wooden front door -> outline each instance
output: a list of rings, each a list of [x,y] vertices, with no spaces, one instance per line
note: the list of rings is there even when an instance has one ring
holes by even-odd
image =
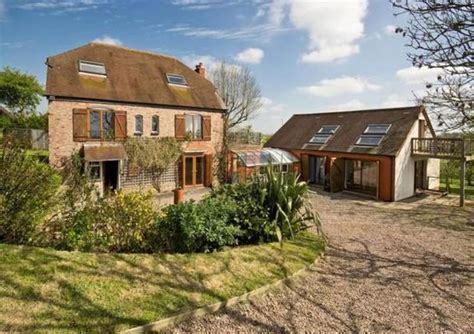
[[[183,168],[184,174],[184,186],[191,186],[202,185],[204,181],[204,156],[184,156],[184,164]]]

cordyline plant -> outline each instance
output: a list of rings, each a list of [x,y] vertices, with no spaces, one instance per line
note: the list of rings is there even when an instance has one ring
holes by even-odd
[[[182,153],[181,143],[174,138],[170,137],[151,138],[143,137],[138,137],[134,138],[129,138],[125,143],[125,148],[127,152],[129,163],[136,164],[141,169],[145,170],[151,174],[153,187],[159,192],[161,191],[161,177],[167,169],[175,163]]]
[[[268,211],[270,219],[274,227],[276,235],[280,243],[286,238],[293,239],[298,232],[314,226],[319,234],[324,238],[321,223],[319,216],[313,209],[307,198],[308,187],[306,182],[300,181],[298,174],[290,173],[278,173],[274,172],[272,166],[267,166],[265,174],[263,178],[255,179],[261,188],[265,189],[266,194],[264,204]]]

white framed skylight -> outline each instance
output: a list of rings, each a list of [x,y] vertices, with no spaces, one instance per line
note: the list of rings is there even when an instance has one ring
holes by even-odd
[[[168,83],[176,85],[187,86],[187,83],[184,77],[184,76],[177,74],[173,74],[167,73],[166,75]]]
[[[369,124],[364,131],[364,134],[387,134],[391,126],[391,124]]]
[[[318,133],[323,134],[334,134],[337,130],[339,127],[339,125],[324,125],[319,129]]]
[[[315,144],[323,144],[327,143],[327,142],[331,136],[331,134],[316,134],[310,139],[310,143]]]
[[[377,146],[380,144],[384,137],[384,135],[360,135],[356,143],[356,145],[367,146]]]
[[[101,63],[79,60],[79,72],[89,74],[93,74],[97,75],[106,76],[106,71],[105,64]]]

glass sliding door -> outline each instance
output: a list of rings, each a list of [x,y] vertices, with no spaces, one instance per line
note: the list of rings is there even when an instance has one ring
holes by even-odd
[[[345,189],[353,191],[359,192],[373,196],[377,196],[378,174],[378,166],[377,162],[370,161],[354,160],[346,160]]]

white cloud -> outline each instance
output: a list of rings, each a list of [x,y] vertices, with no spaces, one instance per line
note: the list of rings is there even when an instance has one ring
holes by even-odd
[[[299,87],[298,90],[307,94],[320,97],[331,97],[344,95],[351,94],[355,94],[362,93],[368,91],[375,91],[380,89],[381,87],[375,84],[370,83],[368,80],[359,77],[355,77],[343,76],[343,77],[332,79],[326,79],[322,80],[316,85],[309,86],[303,87]]]
[[[397,28],[393,25],[388,25],[384,27],[384,30],[385,34],[390,35],[394,35],[395,33],[395,29]]]
[[[411,105],[407,98],[404,98],[398,94],[390,94],[382,104],[381,106],[384,108],[388,108],[401,107]]]
[[[256,64],[260,63],[264,56],[264,51],[258,48],[249,48],[244,50],[236,55],[235,59],[241,62],[247,63]]]
[[[82,11],[91,9],[95,9],[110,2],[110,0],[69,0],[65,1],[61,0],[33,0],[16,5],[16,7],[25,10],[49,10],[55,13],[59,13],[77,11]]]
[[[296,28],[307,32],[309,36],[309,51],[302,56],[302,62],[315,63],[337,61],[348,57],[359,52],[359,47],[356,42],[363,36],[364,30],[364,24],[363,20],[367,13],[368,0],[343,0],[321,1],[304,1],[274,0],[270,6],[269,13],[269,22],[273,24],[282,24],[286,12],[289,12],[289,17],[290,21]],[[285,6],[290,7],[287,11]]]
[[[124,44],[118,39],[114,38],[113,38],[107,35],[102,36],[102,37],[94,39],[93,42],[98,43],[113,45],[120,46]]]
[[[260,102],[261,100],[262,105],[262,109],[258,112],[262,114],[267,114],[269,113],[274,114],[278,114],[282,113],[285,109],[286,107],[285,105],[280,103],[276,103],[271,99],[267,97],[261,97]]]
[[[12,49],[15,49],[23,47],[25,45],[21,42],[1,42],[0,45],[0,47]]]
[[[330,106],[326,109],[331,110],[339,110],[343,111],[348,110],[358,110],[362,109],[367,108],[367,105],[363,102],[358,99],[354,99],[346,102]]]
[[[419,68],[417,67],[409,67],[398,70],[396,73],[396,77],[407,84],[414,85],[420,84],[424,84],[428,82],[435,82],[438,75],[442,74],[442,69],[434,69],[426,67]]]
[[[203,10],[213,8],[217,8],[230,6],[234,5],[238,3],[238,1],[224,0],[173,0],[170,2],[174,5],[183,7],[184,9],[197,10]]]
[[[192,69],[195,69],[196,64],[202,63],[207,72],[210,73],[217,69],[217,68],[221,62],[222,61],[218,59],[211,55],[199,55],[192,54],[181,57],[181,59],[186,65]]]

